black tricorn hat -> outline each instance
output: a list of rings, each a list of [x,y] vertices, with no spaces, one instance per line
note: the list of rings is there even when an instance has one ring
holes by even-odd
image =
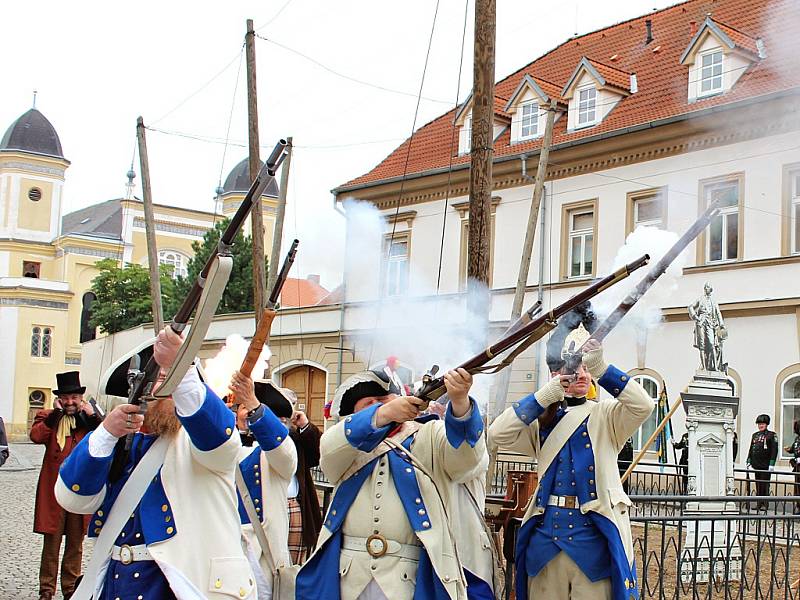
[[[145,342],[113,363],[105,373],[101,379],[100,389],[101,393],[126,398],[129,396],[129,386],[127,376],[131,361],[134,355],[138,355],[139,359],[138,369],[143,370],[148,361],[153,355],[153,346],[155,339],[153,338]]]
[[[546,347],[546,361],[551,372],[558,372],[565,364],[562,354],[566,340],[570,333],[582,324],[587,331],[591,333],[597,328],[597,318],[593,310],[590,302],[586,301],[575,308],[560,319],[556,328],[547,342]]]
[[[343,382],[336,391],[332,408],[332,415],[347,416],[354,412],[356,402],[364,398],[385,396],[391,394],[402,394],[403,392],[392,378],[384,370],[376,369],[355,374]]]
[[[287,390],[277,387],[270,381],[255,381],[254,384],[256,398],[274,413],[278,418],[290,418],[293,413],[293,401],[287,393]]]
[[[756,424],[763,423],[769,425],[771,420],[768,414],[760,414],[756,419]]]
[[[60,373],[56,374],[58,389],[53,390],[53,393],[57,396],[69,394],[83,394],[86,388],[80,384],[79,371],[70,371],[68,372]]]

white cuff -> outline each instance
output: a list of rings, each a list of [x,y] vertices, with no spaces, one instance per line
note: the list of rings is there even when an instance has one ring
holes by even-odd
[[[101,424],[90,434],[88,443],[90,455],[95,458],[104,458],[111,455],[117,442],[118,438],[114,436]]]
[[[176,388],[173,394],[177,415],[184,417],[189,417],[198,411],[203,404],[206,398],[206,388],[199,378],[196,368],[192,365]]]

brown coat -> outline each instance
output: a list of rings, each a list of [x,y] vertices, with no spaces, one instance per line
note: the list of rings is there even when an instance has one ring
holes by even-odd
[[[33,443],[46,445],[37,488],[34,521],[34,532],[42,534],[56,534],[61,531],[61,523],[65,513],[56,500],[54,490],[60,467],[72,450],[86,434],[97,427],[101,421],[95,416],[88,416],[80,411],[76,416],[76,426],[71,436],[67,438],[63,451],[59,448],[56,438],[58,423],[63,415],[62,411],[48,409],[38,411],[30,432],[30,438]],[[86,515],[84,529],[87,529],[91,515]]]
[[[319,465],[320,455],[320,442],[321,432],[314,424],[309,423],[302,433],[293,427],[290,435],[295,444],[298,458],[296,475],[299,489],[298,498],[302,516],[302,543],[308,550],[309,554],[314,547],[322,525],[322,515],[312,475],[310,469]]]

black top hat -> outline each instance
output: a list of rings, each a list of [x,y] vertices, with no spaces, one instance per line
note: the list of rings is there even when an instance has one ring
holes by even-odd
[[[86,388],[80,385],[79,372],[77,371],[70,371],[68,372],[56,374],[58,389],[53,390],[53,393],[57,396],[69,394],[83,394]]]
[[[558,325],[547,342],[546,347],[546,361],[551,372],[557,372],[564,366],[565,362],[562,353],[568,335],[582,324],[587,331],[591,333],[597,326],[597,319],[590,302],[586,301],[575,308],[560,319]]]
[[[291,418],[293,411],[293,404],[290,398],[288,398],[284,391],[269,381],[264,382],[255,380],[254,385],[256,398],[274,413],[278,418]]]

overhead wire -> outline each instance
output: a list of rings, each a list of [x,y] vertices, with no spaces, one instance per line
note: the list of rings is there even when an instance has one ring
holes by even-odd
[[[294,0],[287,0],[281,7],[268,21],[254,29],[256,32],[265,28],[271,24],[279,18],[279,17],[284,11]]]

